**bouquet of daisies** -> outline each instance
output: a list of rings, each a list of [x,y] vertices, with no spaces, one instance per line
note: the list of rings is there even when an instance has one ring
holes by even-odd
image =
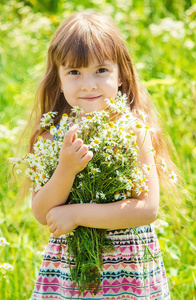
[[[145,165],[140,166],[138,160],[137,133],[142,129],[151,129],[138,119],[133,116],[127,104],[127,98],[125,94],[118,93],[116,99],[105,99],[107,106],[107,110],[93,112],[85,114],[80,107],[73,107],[70,116],[64,114],[58,126],[54,126],[53,121],[56,112],[50,112],[43,115],[40,124],[41,128],[49,128],[50,132],[54,137],[53,141],[39,137],[34,145],[34,153],[30,153],[21,158],[10,158],[10,162],[15,165],[17,173],[21,173],[21,164],[27,164],[25,172],[27,177],[32,181],[33,185],[32,190],[38,191],[51,177],[57,166],[59,161],[59,154],[62,146],[65,133],[74,124],[79,124],[78,135],[94,154],[92,159],[84,169],[77,174],[72,188],[66,203],[108,203],[132,197],[132,191],[139,196],[142,192],[148,193],[145,174],[149,167]],[[93,289],[96,294],[101,282],[102,258],[103,253],[114,250],[114,246],[111,240],[107,239],[107,230],[79,226],[73,232],[66,235],[66,239],[68,246],[68,258],[72,279],[80,288],[80,292],[84,292],[88,289]]]

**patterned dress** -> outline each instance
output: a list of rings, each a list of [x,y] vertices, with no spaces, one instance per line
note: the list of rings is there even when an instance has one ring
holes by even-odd
[[[31,300],[46,299],[57,299],[62,300],[66,299],[107,300],[138,300],[148,300],[152,299],[157,300],[170,300],[168,285],[165,271],[157,237],[152,224],[146,226],[134,227],[134,230],[130,228],[125,231],[121,230],[111,230],[107,232],[107,237],[112,240],[115,245],[116,251],[103,255],[102,283],[99,292],[94,296],[92,291],[87,291],[80,295],[77,288],[71,280],[69,268],[67,260],[67,246],[64,234],[58,238],[51,237],[47,246],[46,250],[37,280],[35,286]]]

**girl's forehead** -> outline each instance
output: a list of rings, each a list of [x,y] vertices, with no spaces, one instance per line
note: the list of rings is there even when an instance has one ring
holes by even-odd
[[[94,44],[86,44],[82,43],[76,43],[76,47],[64,47],[61,52],[60,50],[60,55],[58,61],[58,65],[77,67],[79,68],[84,67],[84,68],[90,66],[88,65],[97,64],[102,64],[106,61],[111,61],[116,62],[117,60],[116,54],[114,49],[112,49],[112,47],[101,44],[98,45]]]
[[[95,57],[91,58],[88,59],[88,64],[84,65],[86,66],[80,64],[76,65],[77,64],[73,64],[73,61],[66,60],[63,65],[63,67],[68,68],[92,68],[90,67],[97,68],[103,66],[109,66],[115,64],[115,62],[111,60],[105,59],[99,60]]]

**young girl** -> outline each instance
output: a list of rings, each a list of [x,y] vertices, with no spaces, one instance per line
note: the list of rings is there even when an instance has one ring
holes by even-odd
[[[154,113],[150,106],[148,95],[137,79],[126,45],[119,32],[109,17],[100,14],[84,13],[75,13],[59,27],[53,37],[49,47],[46,74],[38,89],[37,98],[41,108],[41,115],[49,111],[58,111],[55,121],[56,126],[64,113],[69,113],[72,106],[80,106],[86,113],[106,108],[105,98],[115,98],[119,90],[127,94],[130,110],[138,117],[142,110],[146,116],[146,123],[154,129],[153,133],[148,133],[144,141],[145,132],[141,132],[137,141],[138,145],[142,146],[140,152],[140,162],[151,166],[148,182],[149,191],[147,195],[142,194],[133,198],[105,204],[86,203],[82,204],[65,204],[77,173],[84,169],[94,155],[77,135],[78,125],[72,126],[65,135],[58,166],[50,180],[37,193],[33,192],[32,207],[36,219],[43,225],[48,225],[51,235],[33,292],[32,300],[43,299],[94,299],[98,300],[121,299],[170,299],[168,285],[165,271],[156,234],[151,223],[156,219],[159,203],[159,183],[158,178],[161,174],[161,168],[156,168],[155,163],[160,166],[163,155],[166,161],[170,162]],[[87,291],[79,295],[78,288],[71,279],[67,258],[67,247],[65,235],[79,226],[108,229],[107,237],[113,241],[117,250],[103,255],[103,266],[100,290],[94,295],[93,291]],[[45,138],[53,139],[51,135],[46,131],[36,129],[31,139],[31,152],[37,136],[41,134]],[[145,255],[143,241],[147,245],[155,259],[150,258]],[[151,151],[152,147],[156,150],[156,155]]]

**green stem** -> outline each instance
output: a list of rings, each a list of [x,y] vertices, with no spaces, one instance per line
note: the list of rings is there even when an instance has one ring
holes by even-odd
[[[148,252],[157,265],[158,265],[158,264],[155,258],[154,257],[146,244],[137,232],[134,227],[131,227],[131,228],[134,232],[139,238],[142,242],[146,248]]]

